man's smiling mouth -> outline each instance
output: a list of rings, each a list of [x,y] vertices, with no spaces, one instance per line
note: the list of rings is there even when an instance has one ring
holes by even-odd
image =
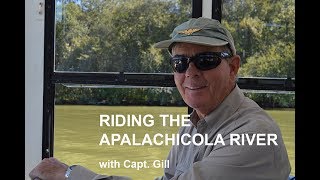
[[[191,90],[197,90],[202,89],[207,87],[209,86],[206,85],[202,86],[187,86],[184,88]]]

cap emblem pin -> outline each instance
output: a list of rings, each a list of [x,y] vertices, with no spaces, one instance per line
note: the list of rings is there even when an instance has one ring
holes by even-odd
[[[202,29],[198,29],[194,28],[195,29],[187,29],[182,31],[178,31],[179,34],[191,35],[192,34],[195,32],[199,31]]]

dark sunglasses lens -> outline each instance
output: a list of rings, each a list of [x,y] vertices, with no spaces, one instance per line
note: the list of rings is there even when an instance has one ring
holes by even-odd
[[[207,70],[215,68],[221,63],[221,58],[217,57],[219,56],[209,55],[199,55],[195,61],[194,62],[197,68],[201,70]]]
[[[180,56],[176,56],[172,58],[171,61],[171,65],[174,71],[180,73],[182,73],[186,71],[188,67],[188,63],[187,65],[188,59],[186,57]]]
[[[222,60],[220,56],[219,55],[221,54],[216,54],[212,52],[208,53],[205,53],[199,54],[194,57],[192,57],[190,61],[194,63],[196,67],[200,70],[208,70],[213,69],[220,65],[220,64]],[[181,55],[177,55],[171,58],[171,65],[174,71],[179,73],[183,73],[188,69],[189,65],[188,57]]]

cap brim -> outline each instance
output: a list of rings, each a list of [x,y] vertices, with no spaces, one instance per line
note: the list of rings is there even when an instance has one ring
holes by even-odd
[[[200,45],[213,46],[222,46],[228,44],[228,42],[220,39],[207,37],[199,36],[187,36],[185,37],[184,37],[173,39],[161,41],[157,43],[154,44],[154,47],[157,48],[169,48],[170,45],[175,42],[182,42],[196,44]]]

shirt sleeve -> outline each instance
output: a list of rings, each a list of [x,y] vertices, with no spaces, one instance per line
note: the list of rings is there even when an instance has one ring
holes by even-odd
[[[211,153],[206,157],[200,161],[194,163],[191,167],[181,174],[178,174],[169,180],[229,180],[233,179],[240,180],[287,180],[290,172],[290,165],[286,163],[281,164],[277,163],[280,160],[275,160],[274,152],[279,150],[277,146],[273,145],[259,146],[261,145],[230,145],[229,141],[225,140],[226,144],[213,149]]]
[[[177,168],[175,168],[178,162],[177,163],[178,153],[178,147],[177,145],[173,145],[171,148],[167,157],[167,160],[169,160],[169,167],[171,168],[164,168],[164,175],[160,177],[155,178],[154,180],[169,180],[173,177],[174,177],[176,169]]]
[[[69,180],[132,180],[131,178],[123,176],[113,176],[101,175],[94,172],[82,166],[78,165],[76,165],[72,170],[70,176],[69,175]]]

